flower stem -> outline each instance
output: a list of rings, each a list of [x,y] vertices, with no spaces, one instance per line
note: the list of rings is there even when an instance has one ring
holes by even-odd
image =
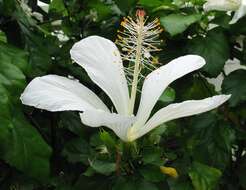
[[[138,77],[140,72],[141,56],[142,45],[143,37],[142,30],[143,32],[144,22],[141,20],[143,19],[140,19],[139,24],[139,28],[137,42],[136,52],[136,56],[134,68],[133,79],[131,90],[131,96],[129,104],[129,115],[132,115],[134,111],[134,108],[136,97],[138,82]]]

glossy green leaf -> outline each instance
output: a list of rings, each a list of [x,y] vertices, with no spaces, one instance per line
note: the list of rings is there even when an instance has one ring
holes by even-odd
[[[235,106],[241,103],[245,102],[246,98],[246,85],[245,87],[246,79],[246,70],[244,70],[240,69],[242,70],[237,70],[231,73],[227,76],[225,78],[222,85],[222,89],[223,93],[232,95],[229,101],[230,106],[234,107]]]
[[[168,33],[172,36],[174,36],[183,32],[192,24],[200,20],[201,19],[201,15],[199,14],[186,15],[176,14],[172,14],[164,17],[161,17],[160,20],[161,24]]]
[[[214,190],[216,187],[221,176],[221,174],[220,170],[208,166],[200,163],[198,162],[194,162],[189,173],[189,175],[192,181],[193,187],[194,185],[195,190]]]
[[[66,16],[68,15],[68,13],[65,7],[64,2],[63,0],[52,0],[52,1],[49,6],[49,12],[53,13],[51,12],[53,12],[59,15]]]
[[[187,53],[200,55],[201,56],[206,60],[206,65],[201,69],[204,71],[210,76],[212,77],[216,77],[222,70],[226,61],[229,59],[229,47],[228,40],[224,33],[220,31],[214,30],[210,30],[206,36],[207,37],[198,37],[191,39],[188,43],[187,49]]]
[[[194,159],[203,163],[210,164],[210,165],[219,169],[223,171],[229,163],[231,159],[231,151],[233,144],[235,140],[235,133],[232,127],[226,123],[222,119],[218,119],[218,115],[210,113],[206,113],[196,117],[194,117],[191,123],[191,129],[194,133],[193,135],[189,135],[188,147],[190,150]]]

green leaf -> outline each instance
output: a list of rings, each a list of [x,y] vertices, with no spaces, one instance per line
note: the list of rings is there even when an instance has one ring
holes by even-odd
[[[221,176],[221,174],[220,170],[208,166],[200,163],[198,162],[194,162],[192,166],[190,172],[189,170],[189,175],[192,181],[193,187],[194,185],[195,190],[214,190],[217,185],[219,180]]]
[[[68,16],[68,13],[65,7],[64,2],[63,0],[52,0],[49,6],[49,12],[58,14],[59,15],[64,16]]]
[[[112,150],[115,150],[116,143],[114,138],[109,134],[111,133],[106,132],[108,131],[102,130],[99,135],[100,135],[100,140],[101,138],[102,142],[104,142],[107,147]]]
[[[119,177],[121,178],[118,178],[112,189],[113,190],[136,190],[136,185],[134,181],[125,179],[126,178]]]
[[[14,13],[14,17],[17,21],[20,27],[25,43],[25,49],[28,51],[29,55],[29,61],[26,73],[29,77],[34,77],[46,74],[47,72],[51,67],[52,57],[55,51],[59,48],[56,43],[58,41],[55,37],[50,35],[50,34],[39,27],[34,20],[30,17],[20,8],[18,8]]]
[[[204,71],[212,77],[215,77],[221,73],[226,61],[229,59],[230,48],[229,47],[228,41],[226,37],[223,33],[223,32],[215,30],[210,30],[212,31],[209,31],[206,37],[198,37],[193,39],[188,42],[188,46],[187,47],[188,53],[195,54],[202,56],[206,61],[206,65],[201,69]]]
[[[1,143],[0,148],[2,153],[0,157],[12,166],[15,167],[21,171],[25,172],[26,174],[39,180],[47,179],[49,175],[50,170],[50,166],[49,161],[51,154],[51,149],[44,141],[36,129],[31,126],[20,113],[10,120],[1,119],[0,130],[0,139]]]
[[[161,159],[162,155],[162,152],[160,148],[156,147],[145,147],[143,151],[143,162],[146,164],[154,164],[158,166],[162,165],[162,161],[163,162]]]
[[[193,131],[188,136],[189,140],[188,142],[188,146],[194,159],[203,163],[209,164],[214,167],[218,168],[223,171],[229,163],[231,159],[231,151],[233,143],[235,139],[235,133],[232,127],[223,121],[223,118],[219,119],[219,115],[210,113],[206,113],[192,118],[191,125],[190,131]]]
[[[240,184],[243,188],[244,190],[246,187],[246,155],[244,155],[241,159],[240,157],[240,161],[238,165],[239,167],[237,173],[236,171],[238,178],[239,176],[239,180]]]
[[[164,176],[160,171],[160,167],[158,166],[154,166],[149,165],[145,166],[139,170],[141,175],[148,181],[153,182],[159,182],[163,180],[164,180]]]
[[[137,2],[143,6],[147,7],[151,7],[152,8],[161,6],[163,2],[160,0],[139,0],[139,2]]]
[[[21,92],[25,85],[25,76],[22,71],[23,69],[24,71],[27,65],[27,53],[14,47],[8,45],[2,42],[0,42],[0,83],[10,91],[12,95],[16,95],[18,96]]]
[[[215,30],[211,30],[213,31],[209,31],[206,37],[198,37],[194,38],[188,42],[187,51],[191,54],[196,54],[202,56],[206,61],[206,65],[201,69],[206,72],[209,76],[214,77],[221,73],[225,63],[229,58],[229,50],[230,52],[228,41],[226,37],[223,33],[223,32]]]
[[[74,187],[74,189],[74,190],[112,190],[111,184],[111,180],[110,180],[104,176],[99,176],[101,175],[91,177],[87,177],[83,175],[80,175],[80,176]],[[69,189],[69,190],[73,190],[73,189]]]
[[[96,161],[91,161],[90,164],[93,169],[97,172],[105,175],[109,175],[113,172],[115,172],[116,168],[116,164],[111,162],[102,161],[98,160],[94,160]]]
[[[174,180],[171,178],[168,179],[168,185],[169,183],[170,190],[194,190],[194,189],[189,179],[185,178],[179,178]]]
[[[206,98],[216,94],[215,90],[213,85],[209,83],[208,82],[205,78],[198,76],[186,77],[181,78],[178,82],[176,90],[177,98],[179,101],[182,100],[197,99],[197,100]]]
[[[170,87],[169,87],[167,88],[166,88],[164,92],[162,94],[159,99],[159,101],[166,103],[169,103],[175,100],[175,90]]]
[[[137,190],[158,190],[158,188],[152,183],[150,183],[144,180],[143,180],[137,183]]]
[[[174,36],[183,32],[192,24],[199,21],[201,19],[201,15],[199,14],[188,15],[176,14],[172,14],[164,17],[161,17],[160,20],[161,24],[168,33],[172,36]]]
[[[0,0],[0,15],[9,16],[12,14],[15,9],[16,2],[14,1],[16,0]]]
[[[116,183],[113,187],[112,190],[158,190],[158,188],[152,183],[150,183],[144,180],[135,180],[131,179],[119,178]]]
[[[7,38],[5,34],[5,33],[0,30],[0,42],[2,42],[6,43],[7,42]]]
[[[244,70],[240,69],[242,70],[237,70],[233,72],[232,72],[227,76],[225,78],[222,85],[222,92],[226,94],[230,94],[232,95],[230,99],[229,100],[229,105],[233,107],[245,101],[246,99],[246,85],[245,87],[246,79],[246,70]]]
[[[78,113],[74,112],[61,112],[59,116],[60,116],[59,124],[58,122],[59,127],[67,129],[75,134],[80,137],[86,138],[85,128],[82,123]]]
[[[150,143],[153,144],[157,144],[161,141],[161,137],[165,132],[167,130],[167,126],[166,124],[162,124],[150,132],[149,139]]]
[[[112,11],[111,6],[101,1],[97,0],[90,0],[88,6],[88,7],[93,14],[90,15],[93,16],[93,20],[94,22],[97,21],[101,21],[105,19],[110,18],[112,16],[113,10]]]
[[[36,129],[27,122],[22,112],[18,103],[20,94],[25,86],[25,76],[21,70],[25,70],[27,63],[27,54],[23,51],[3,43],[0,43],[0,114],[0,156],[5,162],[21,171],[25,172],[29,176],[34,177],[40,180],[48,177],[50,169],[49,166],[49,161],[51,154],[51,149],[42,138]]]
[[[115,2],[120,9],[125,12],[128,12],[133,6],[134,8],[134,4],[136,3],[136,0],[123,0],[125,1],[119,0],[115,0]]]
[[[84,139],[80,138],[76,138],[74,139],[73,139],[67,143],[66,144],[62,153],[63,156],[67,157],[67,158],[69,162],[74,163],[81,162],[85,164],[88,164],[88,160],[90,155],[90,149],[89,145]]]

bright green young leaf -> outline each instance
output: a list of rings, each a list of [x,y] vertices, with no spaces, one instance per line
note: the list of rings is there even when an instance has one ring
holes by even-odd
[[[93,21],[95,22],[96,21],[101,21],[108,18],[112,16],[113,9],[112,11],[111,6],[101,1],[97,0],[90,0],[88,6],[91,12],[91,17],[93,17]]]
[[[68,13],[65,7],[64,2],[63,0],[52,0],[49,6],[49,12],[64,16],[67,16],[68,14]]]
[[[199,21],[201,19],[201,15],[200,14],[186,15],[176,14],[172,14],[164,17],[161,17],[160,20],[161,24],[168,33],[172,36],[174,36],[183,32],[192,24]]]
[[[237,70],[231,73],[227,76],[225,78],[222,85],[222,89],[223,93],[232,95],[229,101],[230,106],[234,106],[233,107],[245,101],[246,101],[246,70],[244,70],[240,69],[242,70]]]
[[[7,39],[5,33],[0,30],[0,42],[2,42],[6,43],[7,41]]]
[[[167,103],[171,102],[175,100],[175,90],[170,87],[166,88],[166,89],[161,96],[160,95],[159,101],[166,103]]]
[[[104,130],[102,131],[101,131],[99,135],[100,135],[100,140],[101,138],[102,142],[104,142],[107,147],[113,151],[115,150],[116,143],[114,138],[110,135],[110,133]]]
[[[187,53],[200,55],[201,56],[206,60],[206,65],[202,68],[209,76],[214,77],[221,73],[225,63],[229,58],[229,51],[230,51],[227,37],[225,36],[223,32],[215,30],[209,31],[206,37],[198,37],[194,38],[189,41],[188,42],[187,50],[188,52]]]
[[[194,162],[192,166],[190,172],[189,170],[189,175],[192,181],[193,187],[194,185],[195,190],[214,190],[217,185],[219,180],[221,176],[221,174],[220,170],[208,166],[200,163],[198,162]]]

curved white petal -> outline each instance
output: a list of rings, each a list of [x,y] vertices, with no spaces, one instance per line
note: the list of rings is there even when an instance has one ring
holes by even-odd
[[[163,92],[170,83],[179,78],[191,72],[200,68],[205,64],[205,60],[201,57],[196,55],[186,55],[188,56],[183,56],[176,59],[175,59],[169,63],[157,69],[148,75],[145,80],[142,89],[142,94],[140,103],[137,115],[137,121],[135,125],[138,125],[139,127],[143,126],[149,117],[150,114],[154,106]]]
[[[127,136],[128,129],[131,127],[135,120],[135,117],[131,116],[126,116],[114,113],[111,113],[105,112],[101,110],[87,110],[82,113],[80,113],[80,118],[81,116],[82,123],[91,127],[97,127],[104,126],[109,128],[113,130],[116,134],[119,137],[124,141],[128,141]]]
[[[240,5],[241,0],[207,0],[207,1],[203,6],[204,10],[207,11],[213,10],[224,11],[234,11],[238,9]]]
[[[57,111],[72,110],[83,111],[86,109],[101,109],[105,111],[109,112],[108,108],[105,105],[92,91],[78,82],[74,80],[68,79],[68,78],[55,75],[46,75],[48,76],[38,77],[32,80],[28,85],[22,94],[20,98],[23,104],[36,107],[42,109],[50,111]]]
[[[229,99],[231,95],[219,95],[201,100],[192,100],[186,101],[179,103],[171,104],[167,107],[163,108],[153,115],[150,119],[145,125],[140,128],[131,128],[130,137],[131,140],[135,140],[135,139],[140,137],[147,133],[151,130],[157,127],[161,124],[171,120],[179,118],[193,115],[202,113],[213,109],[219,106]]]
[[[128,110],[129,93],[127,83],[124,72],[121,57],[119,52],[117,48],[114,43],[107,39],[97,36],[90,36],[74,44],[70,52],[72,59],[75,61],[85,69],[92,80],[100,87],[104,90],[111,99],[117,109],[118,113],[123,114],[127,114]]]
[[[235,23],[241,18],[246,15],[246,0],[242,0],[241,5],[237,11],[235,13],[231,21],[230,20],[230,24],[234,24]]]

